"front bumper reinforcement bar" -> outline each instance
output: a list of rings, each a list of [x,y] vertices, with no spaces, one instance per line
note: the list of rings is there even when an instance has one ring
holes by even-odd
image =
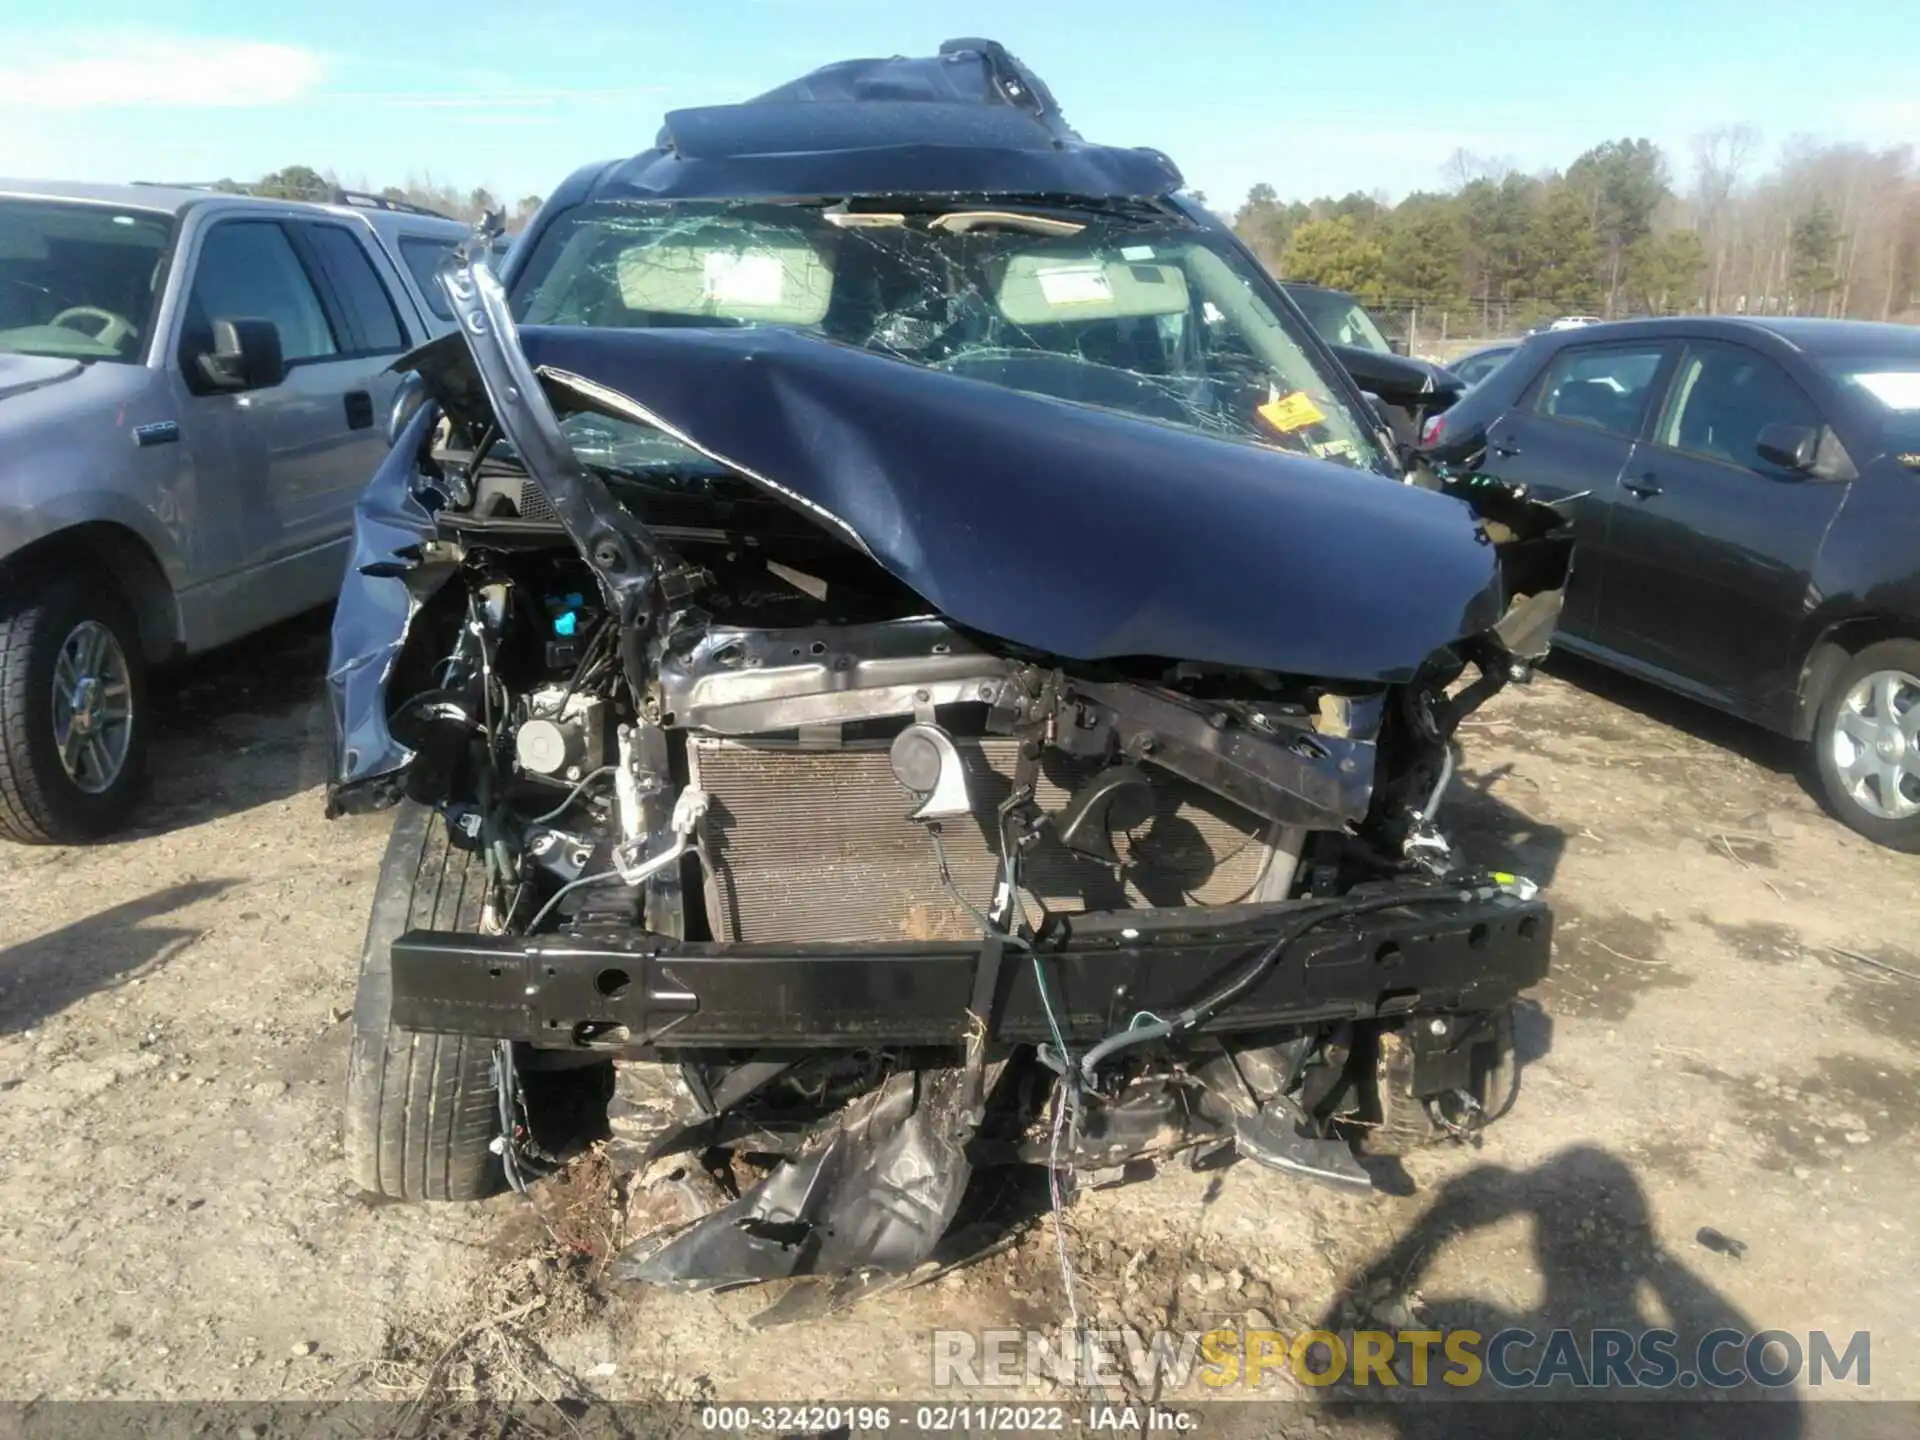
[[[392,944],[393,1022],[410,1030],[520,1041],[546,1048],[830,1047],[957,1044],[970,1033],[984,946],[968,941],[837,942],[788,945],[686,942],[638,930],[582,931],[528,937],[409,931]],[[1202,1027],[1217,1032],[1417,1013],[1481,1011],[1498,1007],[1547,974],[1552,920],[1544,902],[1497,895],[1329,919],[1293,943],[1258,983]],[[1241,972],[1306,902],[1079,914],[1034,945],[1057,1016],[1070,1044],[1111,1035],[1142,1010],[1169,1016]],[[1031,957],[1011,948],[997,971],[990,1038],[1007,1044],[1047,1040],[1050,1032]]]

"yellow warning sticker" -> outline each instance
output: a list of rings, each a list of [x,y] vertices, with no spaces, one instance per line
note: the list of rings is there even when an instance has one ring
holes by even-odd
[[[1276,430],[1282,433],[1290,433],[1323,422],[1326,416],[1304,391],[1295,391],[1281,398],[1270,401],[1258,407],[1257,414]]]

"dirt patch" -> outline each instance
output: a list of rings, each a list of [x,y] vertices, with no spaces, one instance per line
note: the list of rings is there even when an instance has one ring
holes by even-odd
[[[1797,930],[1777,923],[1757,921],[1732,924],[1715,922],[1703,914],[1695,918],[1713,929],[1719,937],[1743,959],[1759,964],[1775,965],[1797,962],[1807,954],[1807,947]]]
[[[1828,1001],[1863,1028],[1909,1049],[1920,1049],[1920,981],[1907,977],[1920,975],[1920,957],[1896,947],[1882,946],[1874,950],[1858,952],[1893,968],[1886,971],[1862,964],[1856,959],[1830,952],[1827,957],[1841,976],[1841,982]]]
[[[1720,832],[1703,843],[1711,853],[1726,855],[1737,863],[1772,870],[1780,868],[1774,844],[1769,840],[1746,835],[1734,835]]]
[[[1689,1180],[1698,1176],[1702,1167],[1698,1144],[1690,1141],[1671,1139],[1657,1139],[1633,1145],[1626,1153],[1633,1162],[1636,1170],[1649,1175],[1676,1180]]]
[[[1804,1076],[1784,1078],[1765,1073],[1746,1078],[1707,1066],[1694,1071],[1729,1091],[1741,1124],[1761,1146],[1759,1166],[1805,1179],[1810,1167],[1851,1167],[1866,1147],[1900,1141],[1913,1132],[1920,1100],[1920,1073],[1859,1055],[1843,1054],[1824,1057]]]
[[[607,1285],[609,1268],[623,1241],[624,1200],[605,1159],[593,1151],[531,1191],[529,1203],[513,1206],[471,1261],[452,1303],[403,1304],[389,1322],[377,1354],[347,1381],[408,1402],[400,1429],[432,1435],[434,1419],[449,1407],[481,1401],[552,1407],[554,1420],[595,1397],[596,1388],[619,1369],[616,1361],[581,1366],[574,1351],[580,1339],[602,1335],[619,1301]],[[634,1400],[691,1402],[713,1398],[703,1376],[653,1375]]]
[[[1622,913],[1600,915],[1566,905],[1556,907],[1553,967],[1540,993],[1550,1013],[1613,1022],[1625,1019],[1641,996],[1654,991],[1683,988],[1694,983],[1691,976],[1677,969],[1674,961],[1664,955],[1664,938],[1674,927],[1663,918],[1644,918]]]

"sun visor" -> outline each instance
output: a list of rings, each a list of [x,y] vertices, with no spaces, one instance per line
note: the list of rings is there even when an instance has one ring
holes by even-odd
[[[615,263],[615,276],[622,303],[630,310],[658,314],[802,326],[817,325],[826,316],[834,279],[831,257],[795,235],[712,227],[693,234],[676,234],[622,251]]]
[[[1113,261],[1022,253],[1009,259],[994,300],[999,311],[1009,322],[1023,326],[1090,320],[1151,317],[1186,313],[1189,304],[1185,277],[1177,266],[1123,260]]]

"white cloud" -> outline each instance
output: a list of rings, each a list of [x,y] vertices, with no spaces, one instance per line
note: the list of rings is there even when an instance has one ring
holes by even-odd
[[[34,65],[0,64],[0,106],[74,110],[138,107],[195,108],[249,107],[285,103],[311,94],[323,79],[326,66],[317,53],[295,46],[253,41],[130,36],[79,48]]]

